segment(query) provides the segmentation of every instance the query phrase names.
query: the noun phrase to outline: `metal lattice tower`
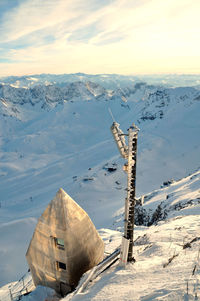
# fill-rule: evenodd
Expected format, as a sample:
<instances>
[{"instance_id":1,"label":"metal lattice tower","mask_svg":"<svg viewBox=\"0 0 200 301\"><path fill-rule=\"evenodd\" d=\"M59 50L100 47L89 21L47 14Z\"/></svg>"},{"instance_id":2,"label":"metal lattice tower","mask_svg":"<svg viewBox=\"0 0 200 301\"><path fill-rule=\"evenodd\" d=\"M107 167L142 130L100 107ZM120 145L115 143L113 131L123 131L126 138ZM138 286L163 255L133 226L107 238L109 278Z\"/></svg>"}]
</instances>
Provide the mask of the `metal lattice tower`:
<instances>
[{"instance_id":1,"label":"metal lattice tower","mask_svg":"<svg viewBox=\"0 0 200 301\"><path fill-rule=\"evenodd\" d=\"M129 242L128 257L128 261L134 261L133 254L133 245L134 223L134 214L135 202L136 180L136 166L137 144L138 133L139 129L133 124L128 130L128 134L124 134L120 129L118 123L113 122L111 129L113 135L121 155L128 161L124 166L124 169L127 173L127 196L125 200L125 217L124 232L124 236ZM128 146L126 145L125 136L128 136Z\"/></svg>"},{"instance_id":2,"label":"metal lattice tower","mask_svg":"<svg viewBox=\"0 0 200 301\"><path fill-rule=\"evenodd\" d=\"M133 249L133 242L134 220L134 214L135 202L136 180L136 161L137 145L137 141L138 131L133 131L133 127L130 127L128 131L128 153L127 180L127 198L125 202L127 203L126 208L127 213L125 213L125 234L124 232L125 238L129 239L128 261L132 261L133 257L132 253Z\"/></svg>"}]
</instances>

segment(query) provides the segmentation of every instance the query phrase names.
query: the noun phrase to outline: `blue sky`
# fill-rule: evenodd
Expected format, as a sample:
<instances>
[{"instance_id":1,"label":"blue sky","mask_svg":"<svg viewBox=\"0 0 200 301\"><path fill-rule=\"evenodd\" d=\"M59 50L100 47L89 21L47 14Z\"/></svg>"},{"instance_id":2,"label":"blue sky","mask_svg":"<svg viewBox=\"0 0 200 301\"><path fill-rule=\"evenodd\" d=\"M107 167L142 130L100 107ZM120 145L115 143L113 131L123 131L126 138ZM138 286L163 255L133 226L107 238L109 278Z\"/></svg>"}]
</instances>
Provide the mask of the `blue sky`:
<instances>
[{"instance_id":1,"label":"blue sky","mask_svg":"<svg viewBox=\"0 0 200 301\"><path fill-rule=\"evenodd\" d=\"M77 72L94 73L146 74L157 73L200 73L200 43L199 39L200 27L200 0L194 0L74 0L0 0L0 76L42 73L73 73Z\"/></svg>"}]
</instances>

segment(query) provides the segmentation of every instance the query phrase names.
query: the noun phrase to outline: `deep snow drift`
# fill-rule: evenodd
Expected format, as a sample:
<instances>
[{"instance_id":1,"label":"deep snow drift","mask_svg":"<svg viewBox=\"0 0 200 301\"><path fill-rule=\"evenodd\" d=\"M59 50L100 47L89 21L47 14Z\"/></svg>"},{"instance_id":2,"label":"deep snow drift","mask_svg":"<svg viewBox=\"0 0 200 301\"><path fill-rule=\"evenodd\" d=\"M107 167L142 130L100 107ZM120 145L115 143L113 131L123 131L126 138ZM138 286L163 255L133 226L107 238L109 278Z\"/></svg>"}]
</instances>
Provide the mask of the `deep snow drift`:
<instances>
[{"instance_id":1,"label":"deep snow drift","mask_svg":"<svg viewBox=\"0 0 200 301\"><path fill-rule=\"evenodd\" d=\"M199 161L200 143L199 139L200 129L199 109L200 103L200 91L194 87L171 88L135 83L131 83L128 87L122 86L107 89L106 85L89 82L81 82L79 77L79 82L56 85L36 85L19 89L6 83L0 86L0 192L1 196L0 205L0 236L4 243L0 245L1 268L0 285L19 279L27 270L27 265L25 261L25 253L38 217L53 197L56 191L61 187L79 203L90 216L97 228L121 229L121 208L124 203L126 183L126 176L122 170L123 160L119 155L109 129L112 121L107 108L111 108L114 116L125 132L133 121L140 127L138 151L137 178L137 193L138 197L158 188L164 182L172 178L177 180L198 169L200 165ZM147 217L151 208L150 204L144 206ZM167 202L172 200L173 196L169 190ZM159 202L166 199L166 195L159 195ZM109 173L109 166L114 166L117 170ZM162 210L168 210L171 205ZM168 218L172 217L168 211Z\"/></svg>"}]
</instances>

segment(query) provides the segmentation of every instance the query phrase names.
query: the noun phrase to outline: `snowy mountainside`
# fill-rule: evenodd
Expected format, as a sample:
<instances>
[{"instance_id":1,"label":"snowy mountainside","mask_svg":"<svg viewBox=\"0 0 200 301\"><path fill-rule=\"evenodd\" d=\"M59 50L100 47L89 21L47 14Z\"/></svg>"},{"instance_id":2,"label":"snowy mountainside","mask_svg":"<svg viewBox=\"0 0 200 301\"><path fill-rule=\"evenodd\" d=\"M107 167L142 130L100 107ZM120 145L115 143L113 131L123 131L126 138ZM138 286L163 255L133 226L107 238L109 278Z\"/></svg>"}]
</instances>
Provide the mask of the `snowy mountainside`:
<instances>
[{"instance_id":1,"label":"snowy mountainside","mask_svg":"<svg viewBox=\"0 0 200 301\"><path fill-rule=\"evenodd\" d=\"M199 300L199 293L200 289L199 282L200 278L199 259L199 216L185 216L180 219L174 218L169 222L150 227L149 229L142 228L137 230L138 241L134 248L136 263L127 265L126 270L116 265L110 269L105 273L83 293L75 295L71 300L108 300L133 301L157 301L164 300L166 301ZM186 243L194 240L190 247L185 247ZM70 300L69 296L62 300Z\"/></svg>"},{"instance_id":2,"label":"snowy mountainside","mask_svg":"<svg viewBox=\"0 0 200 301\"><path fill-rule=\"evenodd\" d=\"M39 85L29 88L17 88L7 84L0 84L0 90L1 110L6 116L6 111L10 106L13 114L18 111L16 105L32 104L33 106L39 103L41 107L50 109L59 104L63 104L65 102L72 102L81 100L88 101L96 100L99 101L121 100L122 104L121 105L129 109L129 105L127 101L138 103L141 112L138 121L148 119L154 120L157 117L162 118L164 113L163 107L165 111L171 102L171 104L183 103L187 106L200 101L200 91L193 87L187 87L167 88L150 85L142 82L138 83L122 88L118 88L114 90L109 90L100 85L89 81L85 82L77 81L79 82L67 83L64 86L60 87L54 84L48 85Z\"/></svg>"},{"instance_id":3,"label":"snowy mountainside","mask_svg":"<svg viewBox=\"0 0 200 301\"><path fill-rule=\"evenodd\" d=\"M128 264L125 269L117 265L113 266L94 281L84 292L76 294L72 297L68 296L62 300L133 300L137 301L172 300L199 300L200 294L200 237L199 233L200 225L200 169L189 176L172 183L165 183L163 187L144 196L144 203L143 207L149 214L152 217L158 205L163 204L167 211L166 216L154 221L154 224L148 227L141 225L135 227L134 259L137 261L133 264ZM110 232L112 246L118 247L119 243L119 237ZM123 232L123 220L116 216L116 224ZM138 217L136 213L136 222Z\"/></svg>"},{"instance_id":4,"label":"snowy mountainside","mask_svg":"<svg viewBox=\"0 0 200 301\"><path fill-rule=\"evenodd\" d=\"M139 198L137 200L135 211L135 224L138 226L146 226L157 225L159 221L164 221L178 216L195 215L200 215L200 169L194 173L184 178L177 181L171 180L167 181L162 184L160 189L154 190L153 192L143 195ZM116 216L117 221L116 225L120 230L123 220L123 207L121 213L120 210Z\"/></svg>"},{"instance_id":5,"label":"snowy mountainside","mask_svg":"<svg viewBox=\"0 0 200 301\"><path fill-rule=\"evenodd\" d=\"M126 193L126 176L122 170L123 160L119 154L109 129L112 122L108 112L109 107L125 132L134 120L140 129L138 144L137 179L137 197L157 188L161 183L171 178L178 179L199 168L199 160L200 142L198 138L200 132L199 105L199 90L193 87L179 88L169 88L153 86L142 83L133 84L124 88L109 90L97 83L77 81L60 86L54 85L44 85L22 88L17 88L5 83L0 86L0 235L5 243L0 245L1 268L0 285L19 279L26 271L25 253L37 220L40 215L57 191L61 187L85 209L95 224L97 228L104 228L117 229L116 216L123 204Z\"/></svg>"},{"instance_id":6,"label":"snowy mountainside","mask_svg":"<svg viewBox=\"0 0 200 301\"><path fill-rule=\"evenodd\" d=\"M75 82L69 84L64 87L60 87L55 85L38 85L31 88L17 88L10 85L4 84L0 84L0 97L15 104L19 104L24 105L22 104L29 103L34 105L40 102L42 105L47 104L51 104L55 103L57 104L64 101L73 101L80 97L86 100L90 100L94 97L98 97L97 98L103 94L108 98L108 94L106 90L102 87L98 85L91 82L85 82L87 83L79 82Z\"/></svg>"},{"instance_id":7,"label":"snowy mountainside","mask_svg":"<svg viewBox=\"0 0 200 301\"><path fill-rule=\"evenodd\" d=\"M146 195L144 198L144 203L142 207L144 211L142 215L144 220L143 223L137 221L138 224L145 224L150 225L159 221L167 218L171 218L176 216L191 215L199 215L200 203L200 171L197 172L177 182L169 184L169 187L164 187L169 183L165 182L161 191L154 191L153 194ZM138 219L137 214L136 215L136 219Z\"/></svg>"}]
</instances>

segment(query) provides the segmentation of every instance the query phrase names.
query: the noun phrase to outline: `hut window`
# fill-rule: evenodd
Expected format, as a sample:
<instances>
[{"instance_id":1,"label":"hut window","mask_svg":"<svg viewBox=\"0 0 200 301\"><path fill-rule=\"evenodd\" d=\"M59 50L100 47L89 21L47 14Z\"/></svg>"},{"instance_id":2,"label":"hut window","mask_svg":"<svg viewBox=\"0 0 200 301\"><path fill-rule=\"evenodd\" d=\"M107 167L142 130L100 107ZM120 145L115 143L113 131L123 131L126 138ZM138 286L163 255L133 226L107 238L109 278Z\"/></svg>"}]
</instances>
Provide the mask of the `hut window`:
<instances>
[{"instance_id":1,"label":"hut window","mask_svg":"<svg viewBox=\"0 0 200 301\"><path fill-rule=\"evenodd\" d=\"M64 240L60 238L55 238L55 242L56 246L60 249L63 249L64 251Z\"/></svg>"},{"instance_id":2,"label":"hut window","mask_svg":"<svg viewBox=\"0 0 200 301\"><path fill-rule=\"evenodd\" d=\"M57 269L60 270L66 270L66 264L58 261L56 262L57 264Z\"/></svg>"}]
</instances>

